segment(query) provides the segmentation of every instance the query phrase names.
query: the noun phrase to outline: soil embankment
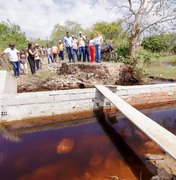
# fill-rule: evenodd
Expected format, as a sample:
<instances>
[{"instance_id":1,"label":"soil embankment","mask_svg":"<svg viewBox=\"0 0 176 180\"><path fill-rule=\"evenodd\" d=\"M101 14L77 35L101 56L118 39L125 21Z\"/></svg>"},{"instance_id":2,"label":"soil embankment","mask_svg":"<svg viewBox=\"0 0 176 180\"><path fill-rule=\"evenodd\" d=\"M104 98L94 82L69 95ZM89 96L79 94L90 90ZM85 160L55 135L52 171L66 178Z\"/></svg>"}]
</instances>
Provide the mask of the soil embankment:
<instances>
[{"instance_id":1,"label":"soil embankment","mask_svg":"<svg viewBox=\"0 0 176 180\"><path fill-rule=\"evenodd\" d=\"M59 90L79 88L85 88L94 87L95 84L112 85L124 85L135 84L139 82L139 81L135 76L133 72L130 67L128 67L121 63L65 63L55 63L57 64L44 65L42 70L39 70L36 75L32 76L31 75L25 76L21 76L18 80L18 92L33 92L38 91Z\"/></svg>"}]
</instances>

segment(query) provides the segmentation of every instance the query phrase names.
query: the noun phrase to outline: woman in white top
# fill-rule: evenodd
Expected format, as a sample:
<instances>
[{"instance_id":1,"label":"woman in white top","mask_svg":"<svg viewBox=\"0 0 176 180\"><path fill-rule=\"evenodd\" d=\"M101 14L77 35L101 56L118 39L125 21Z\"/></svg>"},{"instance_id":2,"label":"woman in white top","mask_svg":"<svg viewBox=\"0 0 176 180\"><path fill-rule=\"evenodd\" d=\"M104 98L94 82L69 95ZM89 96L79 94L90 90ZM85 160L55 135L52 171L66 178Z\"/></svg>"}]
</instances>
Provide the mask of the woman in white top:
<instances>
[{"instance_id":1,"label":"woman in white top","mask_svg":"<svg viewBox=\"0 0 176 180\"><path fill-rule=\"evenodd\" d=\"M101 60L101 46L103 42L103 39L99 32L97 32L97 37L95 39L95 44L96 58L96 62L98 62L98 64Z\"/></svg>"}]
</instances>

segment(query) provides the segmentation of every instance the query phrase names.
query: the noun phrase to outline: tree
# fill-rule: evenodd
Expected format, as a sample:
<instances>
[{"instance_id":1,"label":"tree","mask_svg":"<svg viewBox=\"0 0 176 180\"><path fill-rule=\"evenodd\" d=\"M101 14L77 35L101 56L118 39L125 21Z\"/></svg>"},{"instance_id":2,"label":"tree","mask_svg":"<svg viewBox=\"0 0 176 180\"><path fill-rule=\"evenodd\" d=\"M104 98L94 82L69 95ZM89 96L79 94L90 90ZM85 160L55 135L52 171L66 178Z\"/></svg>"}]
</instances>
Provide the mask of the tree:
<instances>
[{"instance_id":1,"label":"tree","mask_svg":"<svg viewBox=\"0 0 176 180\"><path fill-rule=\"evenodd\" d=\"M145 47L143 48L152 52L162 52L160 51L170 52L174 51L174 47L176 47L176 34L172 33L174 34L167 34L155 35L149 36L143 39L142 46Z\"/></svg>"},{"instance_id":2,"label":"tree","mask_svg":"<svg viewBox=\"0 0 176 180\"><path fill-rule=\"evenodd\" d=\"M110 23L102 21L103 22L98 22L93 25L92 30L95 34L98 31L102 34L105 40L110 42L111 43L115 44L117 46L122 43L126 43L128 40L128 35L123 29L121 21L115 21Z\"/></svg>"},{"instance_id":3,"label":"tree","mask_svg":"<svg viewBox=\"0 0 176 180\"><path fill-rule=\"evenodd\" d=\"M62 40L64 36L65 36L67 31L70 32L70 35L76 35L80 32L78 31L83 31L83 29L79 23L75 21L73 21L67 20L69 21L65 21L64 25L57 24L55 25L50 38L53 43L55 43L59 41L57 40Z\"/></svg>"},{"instance_id":4,"label":"tree","mask_svg":"<svg viewBox=\"0 0 176 180\"><path fill-rule=\"evenodd\" d=\"M2 50L8 46L8 44L12 43L15 44L17 49L26 49L27 47L27 39L24 33L21 31L20 26L16 25L17 24L12 23L9 21L8 23L2 22L0 24L0 49Z\"/></svg>"},{"instance_id":5,"label":"tree","mask_svg":"<svg viewBox=\"0 0 176 180\"><path fill-rule=\"evenodd\" d=\"M116 8L118 12L122 13L124 18L123 19L130 31L130 44L129 53L131 60L132 65L136 65L137 62L136 57L136 50L138 43L140 35L147 30L150 30L160 24L161 25L165 26L172 25L175 23L176 15L176 4L175 0L116 0L109 2L111 7L112 8Z\"/></svg>"}]
</instances>

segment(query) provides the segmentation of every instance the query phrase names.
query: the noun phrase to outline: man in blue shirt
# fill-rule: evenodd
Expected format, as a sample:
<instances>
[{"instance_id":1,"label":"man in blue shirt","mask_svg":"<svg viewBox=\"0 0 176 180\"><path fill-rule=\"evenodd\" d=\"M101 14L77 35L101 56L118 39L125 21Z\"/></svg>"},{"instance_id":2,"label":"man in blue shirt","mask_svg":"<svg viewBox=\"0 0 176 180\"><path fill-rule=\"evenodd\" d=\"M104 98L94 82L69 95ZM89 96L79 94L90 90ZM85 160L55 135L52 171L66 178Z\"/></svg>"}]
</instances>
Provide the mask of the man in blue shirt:
<instances>
[{"instance_id":1,"label":"man in blue shirt","mask_svg":"<svg viewBox=\"0 0 176 180\"><path fill-rule=\"evenodd\" d=\"M69 62L72 62L70 61L74 62L74 59L72 45L72 38L69 34L69 32L66 32L66 36L64 38L63 42L66 48L68 54Z\"/></svg>"}]
</instances>

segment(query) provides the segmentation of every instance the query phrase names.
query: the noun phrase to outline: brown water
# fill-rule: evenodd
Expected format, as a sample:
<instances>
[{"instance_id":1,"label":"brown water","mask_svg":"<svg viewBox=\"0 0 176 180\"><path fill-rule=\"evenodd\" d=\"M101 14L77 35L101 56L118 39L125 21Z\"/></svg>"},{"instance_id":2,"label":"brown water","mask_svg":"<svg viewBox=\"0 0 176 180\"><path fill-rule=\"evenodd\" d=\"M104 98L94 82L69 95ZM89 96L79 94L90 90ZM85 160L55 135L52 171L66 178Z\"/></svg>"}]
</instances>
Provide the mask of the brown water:
<instances>
[{"instance_id":1,"label":"brown water","mask_svg":"<svg viewBox=\"0 0 176 180\"><path fill-rule=\"evenodd\" d=\"M99 123L95 120L85 124L62 128L54 125L43 126L39 127L18 129L13 131L8 128L7 127L5 132L1 126L0 131L1 135L0 138L0 179L3 180L16 180L14 179L26 180L30 179L35 180L45 179L50 180L54 179L63 180L106 180L116 178L130 180L138 180L136 179L149 180L152 176L150 173L141 162L145 162L144 155L147 153L154 154L163 153L158 146L147 138L144 134L133 126L129 121L124 118L112 117L106 122L102 113L98 117ZM168 129L176 135L176 108L174 107L167 110L157 110L148 112L147 115ZM136 153L141 159L141 160L135 155Z\"/></svg>"},{"instance_id":2,"label":"brown water","mask_svg":"<svg viewBox=\"0 0 176 180\"><path fill-rule=\"evenodd\" d=\"M49 129L45 131L34 132L30 131L30 134L20 134L20 130L18 130L18 134L13 134L15 138L10 137L11 141L6 140L4 135L0 137L0 180L11 180L18 179L22 180L31 179L37 180L43 179L74 180L98 180L113 179L113 176L123 179L130 180L138 180L142 174L143 179L150 179L151 175L135 155L135 154L126 148L118 136L116 145L97 122L91 122L91 123L70 127L58 129ZM13 140L17 142L12 142Z\"/></svg>"}]
</instances>

